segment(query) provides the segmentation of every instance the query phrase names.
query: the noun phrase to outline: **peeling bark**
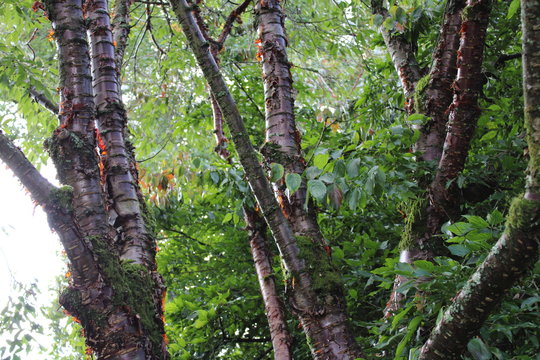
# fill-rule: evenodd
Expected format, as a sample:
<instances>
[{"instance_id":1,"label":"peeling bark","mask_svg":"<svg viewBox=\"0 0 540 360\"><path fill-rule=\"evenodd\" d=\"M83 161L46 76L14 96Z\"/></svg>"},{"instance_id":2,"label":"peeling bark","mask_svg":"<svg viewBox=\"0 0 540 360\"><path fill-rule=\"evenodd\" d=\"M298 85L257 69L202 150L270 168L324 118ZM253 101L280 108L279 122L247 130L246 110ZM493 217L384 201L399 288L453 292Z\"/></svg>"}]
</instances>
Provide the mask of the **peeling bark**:
<instances>
[{"instance_id":1,"label":"peeling bark","mask_svg":"<svg viewBox=\"0 0 540 360\"><path fill-rule=\"evenodd\" d=\"M386 45L389 51L395 68L400 79L406 100L406 109L409 114L413 112L414 108L413 103L413 95L416 83L421 79L421 71L418 65L413 49L412 45L403 35L389 31L384 26L380 26L380 30ZM383 6L382 0L372 0L371 3L372 12L386 18L389 16L388 12Z\"/></svg>"},{"instance_id":2,"label":"peeling bark","mask_svg":"<svg viewBox=\"0 0 540 360\"><path fill-rule=\"evenodd\" d=\"M60 302L69 313L79 319L85 331L86 342L98 359L129 359L140 360L169 358L163 343L163 321L159 318L161 307L161 297L156 301L156 294L161 294L161 282L141 265L121 261L114 239L115 231L109 226L100 178L99 158L96 151L95 108L92 90L92 80L88 42L86 36L86 20L83 15L83 6L80 0L49 0L45 4L54 28L59 51L60 75L60 125L46 145L56 165L60 181L70 187L51 190L50 196L56 202L55 206L45 206L53 227L58 228L67 253L71 260L74 277L70 285L60 296ZM87 2L84 6L95 6L95 3Z\"/></svg>"},{"instance_id":3,"label":"peeling bark","mask_svg":"<svg viewBox=\"0 0 540 360\"><path fill-rule=\"evenodd\" d=\"M463 20L460 31L461 37L457 60L458 73L453 86L455 94L453 101L449 108L447 132L441 156L435 177L430 187L430 206L427 211L428 215L427 227L432 234L438 232L442 224L449 219L455 220L459 213L459 203L455 199L459 198L458 189L455 180L464 167L471 141L481 111L478 105L478 97L482 89L481 74L484 44L491 6L491 0L481 0L477 1L469 0L463 11Z\"/></svg>"},{"instance_id":4,"label":"peeling bark","mask_svg":"<svg viewBox=\"0 0 540 360\"><path fill-rule=\"evenodd\" d=\"M250 246L259 283L265 307L265 312L268 320L274 353L275 360L289 360L293 359L291 346L292 340L287 327L286 317L282 301L277 291L271 263L271 254L267 247L266 226L264 220L255 210L244 207L244 216L250 241Z\"/></svg>"},{"instance_id":5,"label":"peeling bark","mask_svg":"<svg viewBox=\"0 0 540 360\"><path fill-rule=\"evenodd\" d=\"M285 311L282 301L277 291L271 263L271 254L267 246L268 240L266 235L267 225L256 209L244 206L243 211L250 243L250 247L268 321L274 355L275 360L292 360L292 339L288 330ZM225 136L223 125L223 115L215 97L209 89L213 113L214 129L217 145L214 149L218 155L226 161L231 162L231 155L226 147L228 140ZM235 20L247 7L251 0L246 0L236 9L229 16L217 44L211 47L212 54L217 64L219 64L219 51L218 46L223 46ZM207 29L201 17L197 16L198 25L202 29ZM211 40L207 33L203 31L204 39Z\"/></svg>"},{"instance_id":6,"label":"peeling bark","mask_svg":"<svg viewBox=\"0 0 540 360\"><path fill-rule=\"evenodd\" d=\"M525 118L530 157L527 172L526 191L524 197L514 199L507 220L505 231L484 262L471 277L467 283L454 299L422 348L420 360L457 358L463 353L470 338L477 334L486 319L501 301L506 291L525 275L539 258L540 236L540 174L538 170L540 159L540 75L538 68L540 60L540 2L533 0L522 0L523 57Z\"/></svg>"},{"instance_id":7,"label":"peeling bark","mask_svg":"<svg viewBox=\"0 0 540 360\"><path fill-rule=\"evenodd\" d=\"M292 278L291 303L299 315L306 334L312 341L314 356L319 359L353 359L360 357L360 353L346 324L347 320L342 303L336 304L334 298L343 301L339 294L343 291L339 276L329 265L328 256L325 251L321 251L309 240L303 241L302 237L295 237L289 222L281 211L251 143L237 106L233 99L204 38L193 16L191 8L185 0L171 0L171 4L190 46L205 77L231 131L232 138L250 185L279 248L286 269ZM299 241L304 245L299 247Z\"/></svg>"},{"instance_id":8,"label":"peeling bark","mask_svg":"<svg viewBox=\"0 0 540 360\"><path fill-rule=\"evenodd\" d=\"M426 123L415 126L420 132L420 136L413 149L420 153L419 161L426 161L439 162L442 153L448 116L447 109L452 102L454 91L452 86L457 73L457 52L460 44L461 12L465 4L465 0L450 0L447 4L443 18L443 24L440 31L437 47L433 55L433 65L429 75L418 81L415 87L415 96L414 104L416 112L424 114L428 119ZM411 204L408 215L409 225L405 227L401 242L400 262L412 263L417 260L424 259L431 259L433 254L424 250L424 244L432 242L441 242L434 236L439 233L441 224L436 224L431 228L427 228L428 212L427 205L431 196L427 193L425 201ZM404 296L396 291L408 280L403 275L397 275L394 284L392 293L384 311L384 316L387 318L400 309ZM417 179L421 187L428 187L431 179ZM435 244L432 249L441 249L441 244Z\"/></svg>"},{"instance_id":9,"label":"peeling bark","mask_svg":"<svg viewBox=\"0 0 540 360\"><path fill-rule=\"evenodd\" d=\"M101 155L104 168L105 180L116 215L115 226L121 228L121 258L131 260L139 264L144 264L151 270L155 270L155 241L146 230L137 193L138 184L131 174L128 153L124 136L124 131L127 120L126 114L121 97L116 66L115 49L113 42L107 0L88 0L85 6L87 18L89 22L89 33L91 41L94 99L96 105L98 125L104 144Z\"/></svg>"}]
</instances>

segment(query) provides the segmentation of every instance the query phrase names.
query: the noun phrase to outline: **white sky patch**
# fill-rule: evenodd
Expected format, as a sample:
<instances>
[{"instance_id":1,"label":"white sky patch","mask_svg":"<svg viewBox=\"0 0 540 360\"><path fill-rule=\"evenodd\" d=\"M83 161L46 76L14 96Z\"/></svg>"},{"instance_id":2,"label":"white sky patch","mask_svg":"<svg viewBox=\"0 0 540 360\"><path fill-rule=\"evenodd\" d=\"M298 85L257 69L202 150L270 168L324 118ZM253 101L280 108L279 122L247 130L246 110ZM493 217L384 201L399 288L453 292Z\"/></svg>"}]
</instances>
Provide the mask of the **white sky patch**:
<instances>
[{"instance_id":1,"label":"white sky patch","mask_svg":"<svg viewBox=\"0 0 540 360\"><path fill-rule=\"evenodd\" d=\"M6 305L9 296L13 294L12 283L13 279L26 285L35 282L40 291L38 298L38 306L50 306L57 295L48 290L55 284L55 278L66 271L64 263L60 256L62 248L58 238L50 229L46 217L40 206L36 207L30 196L13 174L4 164L0 161L0 309ZM53 166L45 166L42 172L51 182L56 183ZM47 331L47 320L40 321L46 329ZM42 338L45 342L39 341L46 346L47 340ZM0 341L6 340L0 337ZM20 354L24 360L24 354ZM34 354L26 354L30 356Z\"/></svg>"}]
</instances>

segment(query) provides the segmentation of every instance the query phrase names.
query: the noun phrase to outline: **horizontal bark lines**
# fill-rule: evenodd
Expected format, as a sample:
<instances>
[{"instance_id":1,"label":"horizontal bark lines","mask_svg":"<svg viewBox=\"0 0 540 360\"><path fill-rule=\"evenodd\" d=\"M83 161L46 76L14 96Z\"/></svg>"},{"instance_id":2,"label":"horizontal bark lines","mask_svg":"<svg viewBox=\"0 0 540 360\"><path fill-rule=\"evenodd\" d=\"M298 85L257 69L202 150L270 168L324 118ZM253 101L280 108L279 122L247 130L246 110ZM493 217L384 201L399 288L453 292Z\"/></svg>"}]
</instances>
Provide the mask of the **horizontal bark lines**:
<instances>
[{"instance_id":1,"label":"horizontal bark lines","mask_svg":"<svg viewBox=\"0 0 540 360\"><path fill-rule=\"evenodd\" d=\"M132 177L124 133L127 120L126 115L120 95L120 89L113 41L108 10L107 0L89 0L86 4L86 12L89 23L89 31L92 53L94 99L97 110L97 119L100 132L104 145L102 151L105 179L115 213L112 220L116 221L114 226L122 228L121 251L121 257L148 266L151 270L155 269L154 253L155 245L153 240L148 234L143 220L137 190L137 180Z\"/></svg>"},{"instance_id":2,"label":"horizontal bark lines","mask_svg":"<svg viewBox=\"0 0 540 360\"><path fill-rule=\"evenodd\" d=\"M283 211L288 219L297 238L297 242L312 280L312 285L318 288L317 298L311 300L310 308L320 308L321 315L313 316L311 309L299 306L295 309L302 322L304 330L310 341L313 356L320 359L331 358L353 358L360 356L353 338L348 328L342 286L338 281L331 281L330 278L339 277L332 265L331 260L325 250L327 244L321 233L314 214L305 210L307 195L305 179L300 188L286 199L283 181L275 184L276 193ZM257 41L261 60L265 97L266 127L266 143L261 151L267 163L279 163L283 165L287 173L296 173L301 175L305 169L305 162L301 153L300 135L295 122L293 81L286 49L287 43L284 21L285 17L279 0L265 0L258 2L255 8L257 19L259 37ZM330 280L319 287L315 284L317 278ZM302 244L298 243L300 237L305 237ZM319 265L320 269L313 269Z\"/></svg>"},{"instance_id":3,"label":"horizontal bark lines","mask_svg":"<svg viewBox=\"0 0 540 360\"><path fill-rule=\"evenodd\" d=\"M463 20L460 31L461 37L457 58L457 76L453 86L455 94L453 101L449 108L448 126L442 154L434 180L431 185L430 192L432 209L428 211L428 229L439 229L447 218L455 219L459 212L459 204L454 200L458 197L457 190L457 184L453 181L458 175L463 170L480 111L478 104L478 97L482 87L481 74L484 44L491 6L491 0L483 0L475 1L469 0L463 11Z\"/></svg>"},{"instance_id":4,"label":"horizontal bark lines","mask_svg":"<svg viewBox=\"0 0 540 360\"><path fill-rule=\"evenodd\" d=\"M457 358L463 353L470 338L478 332L490 313L502 299L506 291L515 284L538 259L540 243L540 196L538 185L540 181L540 174L537 167L540 162L540 82L540 3L536 1L522 0L523 58L525 112L525 123L530 157L527 172L526 192L523 198L515 198L510 209L504 233L483 263L471 277L449 307L421 350L420 359L440 359Z\"/></svg>"},{"instance_id":5,"label":"horizontal bark lines","mask_svg":"<svg viewBox=\"0 0 540 360\"><path fill-rule=\"evenodd\" d=\"M184 33L202 71L217 101L231 132L232 138L250 185L279 248L286 270L295 279L291 297L295 307L299 312L305 330L309 337L316 336L324 341L315 341L314 345L320 351L314 355L321 359L352 359L361 356L355 345L348 346L344 344L343 339L347 338L346 344L355 344L352 335L345 330L346 315L324 307L324 296L321 302L314 290L313 280L307 268L308 262L300 256L300 249L289 222L283 214L274 196L272 189L258 160L245 128L242 118L213 57L209 50L209 45L205 40L194 18L190 7L185 0L171 0L172 7L181 24ZM321 321L325 319L330 321L329 326ZM335 337L327 336L329 331ZM309 248L314 248L311 243Z\"/></svg>"}]
</instances>

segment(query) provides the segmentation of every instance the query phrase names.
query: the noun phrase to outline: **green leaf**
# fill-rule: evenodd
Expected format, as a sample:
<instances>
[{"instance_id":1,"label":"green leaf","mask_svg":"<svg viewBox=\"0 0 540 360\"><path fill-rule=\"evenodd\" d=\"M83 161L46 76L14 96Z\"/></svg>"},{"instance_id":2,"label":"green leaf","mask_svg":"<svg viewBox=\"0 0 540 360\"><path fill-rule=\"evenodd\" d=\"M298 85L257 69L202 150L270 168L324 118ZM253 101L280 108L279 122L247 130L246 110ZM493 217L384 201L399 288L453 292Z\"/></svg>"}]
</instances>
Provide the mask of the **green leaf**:
<instances>
[{"instance_id":1,"label":"green leaf","mask_svg":"<svg viewBox=\"0 0 540 360\"><path fill-rule=\"evenodd\" d=\"M308 190L311 195L315 198L320 201L323 201L326 195L326 186L322 181L318 180L309 180L308 183Z\"/></svg>"},{"instance_id":2,"label":"green leaf","mask_svg":"<svg viewBox=\"0 0 540 360\"><path fill-rule=\"evenodd\" d=\"M231 213L227 213L224 217L222 223L223 224L228 222L232 220L233 216L233 214Z\"/></svg>"},{"instance_id":3,"label":"green leaf","mask_svg":"<svg viewBox=\"0 0 540 360\"><path fill-rule=\"evenodd\" d=\"M334 164L333 173L338 177L344 177L346 173L346 168L345 164L343 160L339 159Z\"/></svg>"},{"instance_id":4,"label":"green leaf","mask_svg":"<svg viewBox=\"0 0 540 360\"><path fill-rule=\"evenodd\" d=\"M314 179L315 178L321 174L322 170L315 166L311 166L306 169L306 176L308 180Z\"/></svg>"},{"instance_id":5,"label":"green leaf","mask_svg":"<svg viewBox=\"0 0 540 360\"><path fill-rule=\"evenodd\" d=\"M464 246L462 245L449 245L448 248L452 254L458 256L462 257L465 256L470 253L470 250Z\"/></svg>"},{"instance_id":6,"label":"green leaf","mask_svg":"<svg viewBox=\"0 0 540 360\"><path fill-rule=\"evenodd\" d=\"M417 316L411 320L407 327L407 331L405 336L404 337L400 342L396 348L396 355L394 359L395 360L401 359L404 357L402 354L410 340L416 331L419 325L423 318L422 316Z\"/></svg>"},{"instance_id":7,"label":"green leaf","mask_svg":"<svg viewBox=\"0 0 540 360\"><path fill-rule=\"evenodd\" d=\"M275 163L273 163L270 165L271 169L271 180L272 182L276 182L280 180L283 177L284 173L284 168L281 164Z\"/></svg>"},{"instance_id":8,"label":"green leaf","mask_svg":"<svg viewBox=\"0 0 540 360\"><path fill-rule=\"evenodd\" d=\"M489 223L487 222L482 218L478 216L468 215L464 215L464 216L469 222L477 228L482 229L488 228L489 227Z\"/></svg>"},{"instance_id":9,"label":"green leaf","mask_svg":"<svg viewBox=\"0 0 540 360\"><path fill-rule=\"evenodd\" d=\"M468 351L469 351L475 360L487 360L491 359L492 355L489 349L488 348L480 338L477 337L470 340L467 346Z\"/></svg>"},{"instance_id":10,"label":"green leaf","mask_svg":"<svg viewBox=\"0 0 540 360\"><path fill-rule=\"evenodd\" d=\"M351 178L357 177L359 173L360 159L353 159L349 161L346 168L348 176Z\"/></svg>"},{"instance_id":11,"label":"green leaf","mask_svg":"<svg viewBox=\"0 0 540 360\"><path fill-rule=\"evenodd\" d=\"M330 155L328 154L319 154L314 156L314 165L321 169L323 169L328 162L329 158L330 160Z\"/></svg>"},{"instance_id":12,"label":"green leaf","mask_svg":"<svg viewBox=\"0 0 540 360\"><path fill-rule=\"evenodd\" d=\"M294 194L300 187L302 182L302 179L300 175L295 173L290 173L285 176L285 183L287 187L289 190L290 194Z\"/></svg>"},{"instance_id":13,"label":"green leaf","mask_svg":"<svg viewBox=\"0 0 540 360\"><path fill-rule=\"evenodd\" d=\"M354 211L355 210L356 210L360 196L360 191L356 188L354 189L353 189L350 195L348 205L349 203L349 208Z\"/></svg>"},{"instance_id":14,"label":"green leaf","mask_svg":"<svg viewBox=\"0 0 540 360\"><path fill-rule=\"evenodd\" d=\"M507 14L507 19L508 19L512 18L520 7L520 0L512 0L512 1L509 6Z\"/></svg>"}]
</instances>

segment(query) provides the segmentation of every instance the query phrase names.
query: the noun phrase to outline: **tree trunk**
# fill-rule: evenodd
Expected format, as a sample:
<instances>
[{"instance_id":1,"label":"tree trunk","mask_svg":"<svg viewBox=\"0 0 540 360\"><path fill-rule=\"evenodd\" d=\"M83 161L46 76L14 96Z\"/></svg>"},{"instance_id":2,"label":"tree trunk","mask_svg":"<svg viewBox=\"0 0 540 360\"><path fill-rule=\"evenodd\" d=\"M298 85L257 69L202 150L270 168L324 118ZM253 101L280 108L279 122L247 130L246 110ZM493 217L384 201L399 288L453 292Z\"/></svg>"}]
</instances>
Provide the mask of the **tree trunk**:
<instances>
[{"instance_id":1,"label":"tree trunk","mask_svg":"<svg viewBox=\"0 0 540 360\"><path fill-rule=\"evenodd\" d=\"M254 210L244 207L244 216L250 241L250 246L263 299L274 351L274 356L275 360L292 360L292 340L287 327L286 317L282 301L277 291L274 274L272 269L271 258L271 254L267 246L266 229L267 228L263 218Z\"/></svg>"},{"instance_id":2,"label":"tree trunk","mask_svg":"<svg viewBox=\"0 0 540 360\"><path fill-rule=\"evenodd\" d=\"M291 282L291 304L299 316L306 334L310 340L313 356L318 359L355 359L361 355L347 326L347 319L344 309L343 298L338 295L343 293L341 279L339 275L329 262L328 254L320 247L314 247L311 239L294 235L289 222L281 210L274 196L272 189L256 156L237 106L233 99L204 38L193 17L192 10L185 0L171 0L172 7L180 22L189 44L210 87L215 96L224 117L230 129L232 138L250 185L278 246Z\"/></svg>"},{"instance_id":3,"label":"tree trunk","mask_svg":"<svg viewBox=\"0 0 540 360\"><path fill-rule=\"evenodd\" d=\"M53 228L57 230L70 260L73 276L68 287L60 297L60 301L69 313L79 320L85 331L86 343L99 359L167 359L168 355L163 342L164 336L161 299L163 287L156 274L148 270L144 265L150 266L151 271L155 268L152 249L146 244L133 259L139 259L150 253L151 259L143 265L120 260L117 236L123 236L131 230L126 228L116 230L110 227L101 179L108 179L112 188L125 186L111 183L120 180L108 178L108 169L103 168L101 160L96 150L95 111L94 94L97 99L109 98L111 94L103 95L102 90L109 90L115 81L112 73L104 75L99 68L92 77L86 26L87 22L83 14L83 6L81 0L51 1L45 3L49 17L52 21L59 50L60 74L60 106L59 113L60 125L46 144L55 163L60 181L68 186L57 189L34 174L33 182L23 178L36 171L13 146L0 149L2 158L11 147L11 166L36 199L42 203ZM106 2L87 2L85 6L100 34L93 38L94 52L105 58L100 51L109 46L104 39L95 40L107 31L109 24L97 24L108 16ZM121 195L109 199L116 208L123 207ZM124 148L125 144L122 138L116 138L112 147ZM92 89L92 79L105 84L104 88L97 86L95 95ZM110 64L98 64L109 71ZM22 166L27 169L23 174L19 170ZM114 49L111 56L114 64ZM132 180L131 189L135 186Z\"/></svg>"},{"instance_id":4,"label":"tree trunk","mask_svg":"<svg viewBox=\"0 0 540 360\"><path fill-rule=\"evenodd\" d=\"M468 342L479 330L491 312L501 301L506 291L525 275L538 259L540 243L540 174L537 169L540 162L540 73L537 68L540 61L540 3L534 1L522 0L523 55L525 124L530 157L527 172L526 192L523 197L514 199L510 209L504 233L483 263L471 277L464 287L457 295L431 334L421 351L420 359L442 359L457 358L464 352Z\"/></svg>"}]
</instances>

